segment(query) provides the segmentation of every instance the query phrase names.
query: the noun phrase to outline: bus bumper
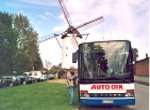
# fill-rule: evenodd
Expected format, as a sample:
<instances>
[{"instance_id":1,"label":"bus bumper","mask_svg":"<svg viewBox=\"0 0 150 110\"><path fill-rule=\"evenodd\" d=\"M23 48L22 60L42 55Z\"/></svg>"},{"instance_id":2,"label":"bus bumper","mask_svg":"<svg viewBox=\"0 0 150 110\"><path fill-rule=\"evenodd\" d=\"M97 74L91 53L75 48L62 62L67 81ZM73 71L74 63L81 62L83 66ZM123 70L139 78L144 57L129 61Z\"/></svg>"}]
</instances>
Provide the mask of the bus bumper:
<instances>
[{"instance_id":1,"label":"bus bumper","mask_svg":"<svg viewBox=\"0 0 150 110\"><path fill-rule=\"evenodd\" d=\"M80 104L83 105L135 105L135 98L133 97L132 99L131 97L129 98L122 97L124 98L80 98Z\"/></svg>"}]
</instances>

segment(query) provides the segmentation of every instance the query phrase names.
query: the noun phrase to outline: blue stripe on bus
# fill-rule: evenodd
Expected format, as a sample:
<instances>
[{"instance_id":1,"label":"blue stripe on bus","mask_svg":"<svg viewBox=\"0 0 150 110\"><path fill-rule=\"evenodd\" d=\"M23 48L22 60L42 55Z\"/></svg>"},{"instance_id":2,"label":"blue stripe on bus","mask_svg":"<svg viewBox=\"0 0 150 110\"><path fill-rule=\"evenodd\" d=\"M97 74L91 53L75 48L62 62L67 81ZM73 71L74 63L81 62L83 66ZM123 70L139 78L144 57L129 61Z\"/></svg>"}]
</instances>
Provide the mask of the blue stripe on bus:
<instances>
[{"instance_id":1,"label":"blue stripe on bus","mask_svg":"<svg viewBox=\"0 0 150 110\"><path fill-rule=\"evenodd\" d=\"M99 99L135 99L135 97L93 97L95 98L91 97L80 97L80 99L94 99L92 100Z\"/></svg>"},{"instance_id":2,"label":"blue stripe on bus","mask_svg":"<svg viewBox=\"0 0 150 110\"><path fill-rule=\"evenodd\" d=\"M119 98L118 99L116 98L112 99L110 98L106 98L102 99L102 98L97 99L99 98L93 99L91 98L87 99L89 98L84 99L86 98L80 99L80 104L83 105L104 105L108 104L113 105L135 105L135 98L131 97L133 98L121 98L123 99Z\"/></svg>"}]
</instances>

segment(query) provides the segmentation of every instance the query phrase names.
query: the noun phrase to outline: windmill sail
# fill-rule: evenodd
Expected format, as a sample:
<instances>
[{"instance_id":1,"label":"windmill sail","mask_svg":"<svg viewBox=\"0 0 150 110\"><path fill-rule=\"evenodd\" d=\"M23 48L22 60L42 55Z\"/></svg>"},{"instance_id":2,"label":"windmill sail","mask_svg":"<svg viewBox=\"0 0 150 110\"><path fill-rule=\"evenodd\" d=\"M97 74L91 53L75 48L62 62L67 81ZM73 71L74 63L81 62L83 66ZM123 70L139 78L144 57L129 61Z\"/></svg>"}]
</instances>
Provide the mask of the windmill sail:
<instances>
[{"instance_id":1,"label":"windmill sail","mask_svg":"<svg viewBox=\"0 0 150 110\"><path fill-rule=\"evenodd\" d=\"M101 16L99 17L84 23L79 25L76 27L72 26L72 24L69 13L68 12L67 8L64 2L64 0L58 0L60 6L62 10L64 16L67 22L69 27L66 29L67 30L57 35L62 35L62 37L61 37L63 41L63 42L62 46L61 45L59 41L55 35L54 36L56 39L59 46L60 47L62 47L61 50L62 50L62 68L68 69L72 66L75 66L73 67L77 68L77 63L72 63L72 53L73 53L78 50L78 40L76 39L81 38L82 38L82 36L78 30L76 29L85 28L83 27L90 26L91 28L91 25L96 24L104 18ZM50 40L49 39L49 38L46 39L42 41Z\"/></svg>"},{"instance_id":2,"label":"windmill sail","mask_svg":"<svg viewBox=\"0 0 150 110\"><path fill-rule=\"evenodd\" d=\"M75 29L78 29L88 25L95 24L101 21L103 18L102 16L99 17L94 19L84 23L76 27Z\"/></svg>"},{"instance_id":3,"label":"windmill sail","mask_svg":"<svg viewBox=\"0 0 150 110\"><path fill-rule=\"evenodd\" d=\"M70 16L65 5L64 1L62 0L58 0L63 13L66 20L70 28L71 24L71 21Z\"/></svg>"}]
</instances>

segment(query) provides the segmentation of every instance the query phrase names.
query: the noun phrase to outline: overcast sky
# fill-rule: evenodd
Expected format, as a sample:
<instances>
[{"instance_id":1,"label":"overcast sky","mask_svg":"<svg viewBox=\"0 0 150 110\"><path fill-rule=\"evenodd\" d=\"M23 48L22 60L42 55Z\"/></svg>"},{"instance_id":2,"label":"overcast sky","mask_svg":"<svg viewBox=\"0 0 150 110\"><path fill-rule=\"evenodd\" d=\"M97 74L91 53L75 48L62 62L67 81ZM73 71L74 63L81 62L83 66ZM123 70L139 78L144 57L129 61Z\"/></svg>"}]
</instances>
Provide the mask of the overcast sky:
<instances>
[{"instance_id":1,"label":"overcast sky","mask_svg":"<svg viewBox=\"0 0 150 110\"><path fill-rule=\"evenodd\" d=\"M149 4L149 0L64 0L66 6L70 16L70 21L72 25L76 27L82 23L100 16L103 16L104 20L100 22L96 25L94 24L87 28L80 30L79 31L84 34L85 33L89 33L89 38L88 36L87 41L99 40L114 39L122 39L131 40L132 45L133 47L138 49L139 53L139 59L145 58L145 54L148 53L149 55ZM31 24L38 33L39 34L39 38L47 36L52 36L54 33L61 32L65 31L67 29L68 25L64 17L61 9L59 5L58 0L0 0L0 11L2 11L19 14L20 13L28 17L30 21ZM42 52L45 50L41 50L42 54L45 56L44 59L48 59L51 63L51 56L47 53L49 52ZM49 46L53 46L52 49L58 43L56 42L50 45ZM48 48L48 45L44 44L41 44L47 46ZM51 48L52 47L49 47L50 50Z\"/></svg>"}]
</instances>

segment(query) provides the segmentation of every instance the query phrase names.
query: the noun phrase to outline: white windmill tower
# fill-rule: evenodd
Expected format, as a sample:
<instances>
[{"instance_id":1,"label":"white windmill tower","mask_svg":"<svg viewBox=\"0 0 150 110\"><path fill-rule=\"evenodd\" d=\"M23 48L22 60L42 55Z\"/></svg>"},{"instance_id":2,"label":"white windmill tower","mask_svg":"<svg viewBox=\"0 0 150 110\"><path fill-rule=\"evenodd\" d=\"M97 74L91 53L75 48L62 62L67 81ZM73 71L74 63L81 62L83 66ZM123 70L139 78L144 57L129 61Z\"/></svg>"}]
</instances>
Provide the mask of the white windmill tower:
<instances>
[{"instance_id":1,"label":"white windmill tower","mask_svg":"<svg viewBox=\"0 0 150 110\"><path fill-rule=\"evenodd\" d=\"M77 68L77 63L72 63L72 53L76 52L78 49L78 43L77 39L83 38L79 35L81 34L71 26L66 30L67 34L63 35L62 36L63 41L62 48L62 68L68 69L72 66L75 68Z\"/></svg>"},{"instance_id":2,"label":"white windmill tower","mask_svg":"<svg viewBox=\"0 0 150 110\"><path fill-rule=\"evenodd\" d=\"M93 22L95 24L104 18L101 16L97 18L90 21L84 23L76 27L73 27L71 21L70 16L65 5L64 1L62 0L58 0L61 8L63 12L65 18L69 26L67 30L66 31L59 34L54 34L54 36L56 39L58 43L62 50L62 58L61 67L64 69L68 69L73 66L76 70L77 68L77 63L72 63L72 54L78 50L78 40L82 38L82 33L81 35L77 29L83 28L85 26L90 24L90 26ZM63 44L61 46L59 42L59 41L56 36L59 36L57 35L62 35ZM50 39L45 39L48 40ZM43 41L45 41L44 39Z\"/></svg>"}]
</instances>

